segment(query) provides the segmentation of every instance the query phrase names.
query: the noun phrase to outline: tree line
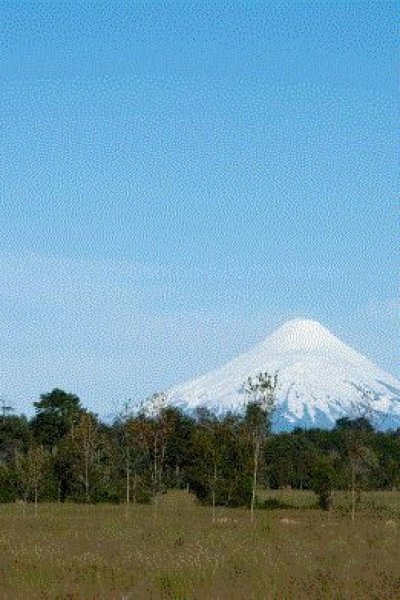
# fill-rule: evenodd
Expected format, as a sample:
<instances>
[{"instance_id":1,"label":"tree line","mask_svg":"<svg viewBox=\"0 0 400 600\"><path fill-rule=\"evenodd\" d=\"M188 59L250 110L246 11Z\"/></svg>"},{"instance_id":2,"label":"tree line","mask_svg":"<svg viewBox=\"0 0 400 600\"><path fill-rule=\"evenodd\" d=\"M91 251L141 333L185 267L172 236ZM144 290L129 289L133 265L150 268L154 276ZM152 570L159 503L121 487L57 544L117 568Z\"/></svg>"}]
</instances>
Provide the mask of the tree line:
<instances>
[{"instance_id":1,"label":"tree line","mask_svg":"<svg viewBox=\"0 0 400 600\"><path fill-rule=\"evenodd\" d=\"M325 509L330 508L333 489L348 490L351 495L353 517L362 489L397 489L400 485L400 430L388 432L376 431L366 417L339 419L332 430L298 428L289 433L271 433L275 400L276 378L265 373L247 381L244 387L250 399L243 414L227 414L220 418L203 408L191 416L167 404L164 394L155 394L142 410L132 413L129 403L111 425L104 423L93 413L85 409L77 396L57 389L43 395L34 403L35 413L32 418L3 413L0 417L0 502L66 502L157 503L159 495L170 489L186 489L195 494L199 502L213 506L247 506L252 511L269 503L259 498L260 488L312 489L316 492L320 506Z\"/></svg>"}]
</instances>

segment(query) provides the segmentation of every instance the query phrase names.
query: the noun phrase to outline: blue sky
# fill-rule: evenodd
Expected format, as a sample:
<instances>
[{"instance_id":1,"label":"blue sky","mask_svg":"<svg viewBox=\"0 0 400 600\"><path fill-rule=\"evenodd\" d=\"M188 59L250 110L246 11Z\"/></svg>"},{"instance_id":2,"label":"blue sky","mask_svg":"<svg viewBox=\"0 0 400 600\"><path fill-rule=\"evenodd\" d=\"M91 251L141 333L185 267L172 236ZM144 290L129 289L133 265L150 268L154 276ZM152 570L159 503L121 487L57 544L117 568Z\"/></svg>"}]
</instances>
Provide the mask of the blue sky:
<instances>
[{"instance_id":1,"label":"blue sky","mask_svg":"<svg viewBox=\"0 0 400 600\"><path fill-rule=\"evenodd\" d=\"M294 316L314 317L378 364L399 375L398 222L396 198L397 168L397 11L395 2L103 2L3 2L0 6L2 27L0 91L2 131L0 262L0 331L2 342L0 393L19 410L26 410L39 394L57 386L80 395L85 405L102 413L111 412L129 396L138 400L217 366L266 336L277 325Z\"/></svg>"}]
</instances>

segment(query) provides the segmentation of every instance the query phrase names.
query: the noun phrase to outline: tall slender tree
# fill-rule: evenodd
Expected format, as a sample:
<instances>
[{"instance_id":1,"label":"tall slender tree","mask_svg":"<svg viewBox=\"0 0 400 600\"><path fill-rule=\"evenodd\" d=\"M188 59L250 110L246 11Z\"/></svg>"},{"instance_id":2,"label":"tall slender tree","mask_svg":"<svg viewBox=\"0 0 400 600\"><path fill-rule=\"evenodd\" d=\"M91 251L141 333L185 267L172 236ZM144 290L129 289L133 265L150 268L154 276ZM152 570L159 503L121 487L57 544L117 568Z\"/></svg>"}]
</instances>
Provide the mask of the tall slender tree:
<instances>
[{"instance_id":1,"label":"tall slender tree","mask_svg":"<svg viewBox=\"0 0 400 600\"><path fill-rule=\"evenodd\" d=\"M37 507L40 488L44 480L46 469L49 463L49 454L42 446L35 444L28 449L27 453L21 456L19 462L19 474L22 485L24 500L26 501L28 498L33 496L35 507L35 514L37 511Z\"/></svg>"},{"instance_id":2,"label":"tall slender tree","mask_svg":"<svg viewBox=\"0 0 400 600\"><path fill-rule=\"evenodd\" d=\"M98 424L94 415L88 412L82 414L78 423L71 434L73 442L79 458L78 471L80 471L84 482L85 499L88 504L91 499L91 480L92 468L94 464L98 447L99 438L98 431Z\"/></svg>"},{"instance_id":3,"label":"tall slender tree","mask_svg":"<svg viewBox=\"0 0 400 600\"><path fill-rule=\"evenodd\" d=\"M256 500L257 481L258 475L261 451L263 450L267 437L271 430L273 412L275 408L276 400L276 392L278 384L278 374L271 375L266 372L261 372L257 376L248 378L247 382L244 383L244 391L250 400L247 405L246 410L245 420L248 427L251 439L253 455L253 475L252 492L250 508L252 522L254 519L254 511Z\"/></svg>"},{"instance_id":4,"label":"tall slender tree","mask_svg":"<svg viewBox=\"0 0 400 600\"><path fill-rule=\"evenodd\" d=\"M132 417L131 404L131 400L129 400L124 403L124 409L120 416L122 439L121 438L123 458L125 467L125 499L127 505L131 502L131 467L133 450L132 429L130 426Z\"/></svg>"},{"instance_id":5,"label":"tall slender tree","mask_svg":"<svg viewBox=\"0 0 400 600\"><path fill-rule=\"evenodd\" d=\"M204 412L198 422L198 426L194 434L193 443L197 452L201 457L201 468L205 475L211 495L212 511L212 519L215 523L216 509L216 500L217 488L222 450L222 444L221 425L216 418L207 412Z\"/></svg>"},{"instance_id":6,"label":"tall slender tree","mask_svg":"<svg viewBox=\"0 0 400 600\"><path fill-rule=\"evenodd\" d=\"M353 417L343 417L336 422L336 429L342 432L344 444L344 448L348 463L349 477L349 485L351 493L351 518L354 523L355 519L356 504L360 502L362 485L367 472L375 468L378 463L377 457L369 446L369 442L370 434L373 430L372 421L374 413L371 400L371 392L365 388L360 388L360 397L358 402L353 403L352 409Z\"/></svg>"}]
</instances>

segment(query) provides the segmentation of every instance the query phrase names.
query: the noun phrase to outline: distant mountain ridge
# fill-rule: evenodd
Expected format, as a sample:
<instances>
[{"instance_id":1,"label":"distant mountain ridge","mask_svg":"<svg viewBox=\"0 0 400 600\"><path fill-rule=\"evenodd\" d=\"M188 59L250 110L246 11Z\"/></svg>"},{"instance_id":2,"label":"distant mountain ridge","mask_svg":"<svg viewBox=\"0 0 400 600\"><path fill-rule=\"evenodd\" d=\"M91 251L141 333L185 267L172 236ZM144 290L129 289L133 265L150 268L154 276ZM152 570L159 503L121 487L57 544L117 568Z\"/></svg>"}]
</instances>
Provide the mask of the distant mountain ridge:
<instances>
[{"instance_id":1,"label":"distant mountain ridge","mask_svg":"<svg viewBox=\"0 0 400 600\"><path fill-rule=\"evenodd\" d=\"M288 322L268 336L265 340L247 352L230 361L224 366L198 378L173 388L166 394L169 403L191 412L200 407L205 407L220 415L229 411L236 412L243 410L247 399L242 387L247 378L261 372L278 373L277 409L274 416L274 430L290 430L296 427L314 427L331 428L338 418L345 416L356 417L369 406L369 414L378 429L400 428L400 381L374 364L367 358L344 343L318 322L310 319L296 319Z\"/></svg>"}]
</instances>

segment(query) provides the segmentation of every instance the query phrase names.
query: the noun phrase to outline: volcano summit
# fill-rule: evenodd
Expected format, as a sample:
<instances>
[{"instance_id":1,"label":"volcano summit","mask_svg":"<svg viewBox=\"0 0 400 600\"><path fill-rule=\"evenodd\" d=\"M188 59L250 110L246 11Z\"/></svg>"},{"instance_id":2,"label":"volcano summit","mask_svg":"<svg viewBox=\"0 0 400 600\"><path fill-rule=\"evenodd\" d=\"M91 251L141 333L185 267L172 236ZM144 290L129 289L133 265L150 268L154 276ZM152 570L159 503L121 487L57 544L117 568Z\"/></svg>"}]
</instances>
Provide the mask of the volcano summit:
<instances>
[{"instance_id":1,"label":"volcano summit","mask_svg":"<svg viewBox=\"0 0 400 600\"><path fill-rule=\"evenodd\" d=\"M249 376L253 376L260 372L278 373L277 409L274 415L274 430L290 430L296 427L332 427L337 419L344 416L355 417L367 411L375 426L381 429L396 428L400 426L400 381L374 364L364 356L345 344L317 321L306 319L294 319L285 324L252 349L229 362L224 366L192 381L177 386L168 392L168 402L190 412L203 406L218 414L242 411L247 399L243 389L243 384Z\"/></svg>"}]
</instances>

